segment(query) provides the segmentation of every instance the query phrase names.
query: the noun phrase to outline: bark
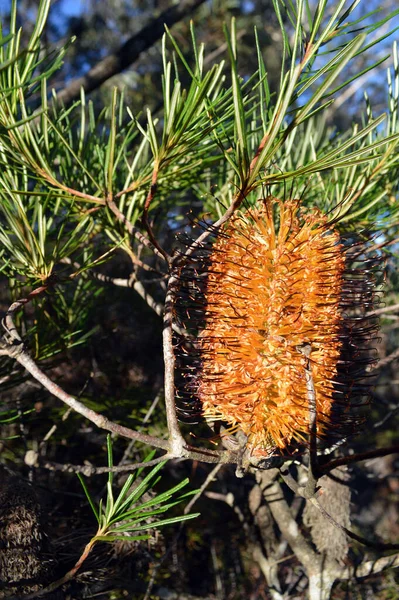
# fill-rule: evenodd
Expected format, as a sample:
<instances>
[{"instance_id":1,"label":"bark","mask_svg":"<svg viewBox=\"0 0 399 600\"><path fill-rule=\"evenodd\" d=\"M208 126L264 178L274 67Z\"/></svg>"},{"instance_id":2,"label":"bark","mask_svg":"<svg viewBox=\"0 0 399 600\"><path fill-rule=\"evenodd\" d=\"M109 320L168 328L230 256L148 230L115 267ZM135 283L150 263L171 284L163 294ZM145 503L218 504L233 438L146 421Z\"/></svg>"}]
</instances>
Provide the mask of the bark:
<instances>
[{"instance_id":1,"label":"bark","mask_svg":"<svg viewBox=\"0 0 399 600\"><path fill-rule=\"evenodd\" d=\"M349 548L348 538L344 531L338 528L332 523L328 521L318 508L308 501L306 505L303 517L304 524L310 529L312 540L321 556L326 556L328 559L335 560L340 564L344 564ZM349 476L347 471L347 467L340 467L331 472L331 476L325 476L319 479L318 483L321 487L321 492L319 496L319 502L330 515L340 524L347 529L350 529L350 509L351 491L348 484Z\"/></svg>"}]
</instances>

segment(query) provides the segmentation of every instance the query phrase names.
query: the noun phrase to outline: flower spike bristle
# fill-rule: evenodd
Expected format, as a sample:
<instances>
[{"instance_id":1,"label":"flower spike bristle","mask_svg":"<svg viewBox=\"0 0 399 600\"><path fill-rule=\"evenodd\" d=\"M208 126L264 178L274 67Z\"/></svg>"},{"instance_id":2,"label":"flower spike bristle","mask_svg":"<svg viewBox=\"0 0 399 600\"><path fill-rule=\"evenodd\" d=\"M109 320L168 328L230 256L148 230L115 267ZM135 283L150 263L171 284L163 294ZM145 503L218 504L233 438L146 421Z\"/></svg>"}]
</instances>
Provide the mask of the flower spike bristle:
<instances>
[{"instance_id":1,"label":"flower spike bristle","mask_svg":"<svg viewBox=\"0 0 399 600\"><path fill-rule=\"evenodd\" d=\"M241 430L247 438L247 447L252 453L268 455L306 445L309 434L309 404L306 367L311 374L315 393L317 436L324 439L332 433L339 436L346 435L351 421L355 422L352 408L367 396L367 367L371 361L369 340L376 334L377 322L367 316L375 302L375 259L354 262L352 256L359 256L359 249L353 239L349 242L317 208L301 213L298 201L280 201L269 197L254 207L234 215L217 234L212 246L201 253L182 276L182 288L188 289L191 300L190 318L199 323L199 332L195 349L190 354L194 358L186 369L186 390L198 400L203 417L208 421L222 421L230 432ZM301 349L305 346L310 350L308 360Z\"/></svg>"}]
</instances>

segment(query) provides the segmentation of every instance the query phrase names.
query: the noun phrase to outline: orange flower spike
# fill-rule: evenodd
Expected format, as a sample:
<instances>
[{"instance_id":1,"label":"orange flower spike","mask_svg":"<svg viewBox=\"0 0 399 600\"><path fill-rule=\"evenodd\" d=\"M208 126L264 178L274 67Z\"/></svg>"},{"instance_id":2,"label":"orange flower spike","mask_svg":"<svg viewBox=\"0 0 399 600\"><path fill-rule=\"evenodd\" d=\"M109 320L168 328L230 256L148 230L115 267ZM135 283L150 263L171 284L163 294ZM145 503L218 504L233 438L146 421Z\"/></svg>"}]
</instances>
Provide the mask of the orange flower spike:
<instances>
[{"instance_id":1,"label":"orange flower spike","mask_svg":"<svg viewBox=\"0 0 399 600\"><path fill-rule=\"evenodd\" d=\"M276 448L284 449L294 440L303 442L307 437L309 413L303 356L296 347L307 342L312 346L311 363L316 396L319 430L320 435L328 420L333 400L333 387L341 346L339 335L341 318L340 301L345 263L338 233L328 226L327 219L317 211L299 219L297 203L269 201L262 206L234 216L216 241L211 253L205 297L206 303L205 326L200 335L201 372L197 380L197 392L206 419L223 421L235 429L239 427L248 437L248 445L254 450L272 451ZM275 217L279 221L278 230L275 226ZM272 214L279 208L279 216Z\"/></svg>"}]
</instances>

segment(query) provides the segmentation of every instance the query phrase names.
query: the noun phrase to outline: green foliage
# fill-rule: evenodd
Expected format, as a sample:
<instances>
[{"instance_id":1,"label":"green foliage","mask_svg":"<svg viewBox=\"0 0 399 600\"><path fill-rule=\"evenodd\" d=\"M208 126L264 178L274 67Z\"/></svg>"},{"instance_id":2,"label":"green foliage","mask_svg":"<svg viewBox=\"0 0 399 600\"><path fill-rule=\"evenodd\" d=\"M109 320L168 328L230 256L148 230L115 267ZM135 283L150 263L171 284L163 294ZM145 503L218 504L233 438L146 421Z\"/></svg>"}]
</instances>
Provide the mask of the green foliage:
<instances>
[{"instance_id":1,"label":"green foliage","mask_svg":"<svg viewBox=\"0 0 399 600\"><path fill-rule=\"evenodd\" d=\"M397 167L397 88L390 79L389 116L384 130L381 126L384 116L373 118L369 109L363 126L341 135L326 131L321 137L322 117L335 95L348 81L334 88L334 84L346 65L370 47L366 38L378 25L363 25L361 20L349 21L356 2L346 10L342 0L327 17L327 2L321 0L312 15L309 5L302 0L287 6L275 0L275 9L281 25L283 48L280 88L277 95L270 94L266 69L258 42L259 71L246 81L240 78L235 25L225 30L231 74L226 78L224 61L209 67L204 62L204 46L198 46L192 29L195 66L189 67L170 31L163 41L163 81L164 113L161 122L148 112L141 122L124 104L123 96L114 91L109 107L97 116L83 95L80 102L68 109L58 106L55 94L48 100L48 82L55 69L59 68L66 50L44 58L39 54L41 36L50 2L40 2L36 26L26 49L21 50L15 24L16 1L13 6L10 35L4 39L1 48L1 154L4 167L1 176L2 219L0 233L7 276L19 274L33 282L49 279L59 261L83 251L89 239L104 245L130 244L123 229L106 210L106 200L112 197L124 215L134 224L139 219L154 170L157 175L157 192L151 208L165 218L173 207L187 201L187 192L201 190L223 179L222 203L238 193L246 197L256 197L264 186L279 188L280 182L293 181L299 190L312 182L328 205L347 219L355 220L361 215L385 214L388 177ZM179 75L178 59L192 80L189 88L184 90ZM295 35L289 36L282 14L285 9ZM37 109L30 100L40 89L41 103ZM169 59L168 37L176 54ZM357 32L348 39L343 38L351 31Z\"/></svg>"},{"instance_id":2,"label":"green foliage","mask_svg":"<svg viewBox=\"0 0 399 600\"><path fill-rule=\"evenodd\" d=\"M90 495L82 476L78 474L82 486L98 523L98 531L91 540L91 545L99 541L112 542L117 540L132 541L147 539L151 536L147 534L141 535L140 532L185 521L197 517L199 513L178 516L154 521L153 518L163 514L195 493L190 491L182 495L177 494L188 484L189 480L185 479L174 487L158 495L152 495L150 499L142 501L143 496L151 492L160 479L157 474L168 461L163 461L157 465L144 477L140 479L143 468L137 470L129 476L115 499L113 489L113 472L109 472L106 490L106 501L100 500L98 507ZM113 458L111 437L107 436L108 466L113 468ZM154 452L147 457L148 461L154 457Z\"/></svg>"}]
</instances>

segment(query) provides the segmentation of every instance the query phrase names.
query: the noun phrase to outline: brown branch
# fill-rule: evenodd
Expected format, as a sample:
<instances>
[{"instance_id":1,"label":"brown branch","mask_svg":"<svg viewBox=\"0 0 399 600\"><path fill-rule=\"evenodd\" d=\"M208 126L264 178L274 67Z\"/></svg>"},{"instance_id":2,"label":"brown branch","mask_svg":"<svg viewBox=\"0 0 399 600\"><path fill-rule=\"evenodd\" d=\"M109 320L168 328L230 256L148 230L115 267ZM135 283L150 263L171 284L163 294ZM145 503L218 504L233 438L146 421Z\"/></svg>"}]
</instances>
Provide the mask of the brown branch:
<instances>
[{"instance_id":1,"label":"brown branch","mask_svg":"<svg viewBox=\"0 0 399 600\"><path fill-rule=\"evenodd\" d=\"M43 450L43 449L48 441L56 431L58 426L57 424L53 424L50 429L45 435L41 441L38 447L38 451L31 449L26 452L24 460L25 464L32 466L37 466L38 461L39 457L39 451ZM80 391L78 395L78 399L80 399L88 386L91 379L91 375L86 381ZM72 413L72 409L68 408L62 416L61 420L64 422L68 419L69 415Z\"/></svg>"},{"instance_id":2,"label":"brown branch","mask_svg":"<svg viewBox=\"0 0 399 600\"><path fill-rule=\"evenodd\" d=\"M340 524L328 513L320 503L315 495L310 496L306 487L300 486L286 469L280 469L280 473L284 481L294 493L304 498L316 507L330 523L334 525L338 529L342 531L350 538L366 546L379 550L395 550L399 549L399 544L394 544L374 542L356 534ZM339 459L336 461L332 461L335 467L345 464L341 462L337 464Z\"/></svg>"},{"instance_id":3,"label":"brown branch","mask_svg":"<svg viewBox=\"0 0 399 600\"><path fill-rule=\"evenodd\" d=\"M399 445L394 445L389 447L373 450L362 453L352 455L331 460L325 464L319 466L320 471L323 475L328 473L337 467L343 465L349 465L349 464L383 456L399 453Z\"/></svg>"},{"instance_id":4,"label":"brown branch","mask_svg":"<svg viewBox=\"0 0 399 600\"><path fill-rule=\"evenodd\" d=\"M9 356L17 361L42 385L52 394L78 413L92 422L98 427L126 438L135 440L151 446L163 449L168 451L169 457L196 460L208 463L236 464L237 456L231 452L188 447L179 431L180 439L174 429L169 440L165 440L135 431L111 421L104 416L88 408L82 403L65 392L61 387L56 384L42 371L25 351L22 343L11 346L3 343L0 347L0 356ZM178 426L176 418L176 426Z\"/></svg>"},{"instance_id":5,"label":"brown branch","mask_svg":"<svg viewBox=\"0 0 399 600\"><path fill-rule=\"evenodd\" d=\"M170 260L170 255L161 247L157 240L155 236L151 225L148 219L148 213L151 205L154 199L157 189L157 181L158 177L159 167L158 161L155 161L150 186L144 205L142 217L142 222L148 234L150 240L153 246L165 259L169 264Z\"/></svg>"},{"instance_id":6,"label":"brown branch","mask_svg":"<svg viewBox=\"0 0 399 600\"><path fill-rule=\"evenodd\" d=\"M48 285L46 284L35 289L26 296L28 297L19 299L11 304L7 311L5 316L2 322L2 324L7 333L8 339L10 343L21 344L22 340L15 326L13 319L15 312L31 301L35 296L39 295L48 289Z\"/></svg>"},{"instance_id":7,"label":"brown branch","mask_svg":"<svg viewBox=\"0 0 399 600\"><path fill-rule=\"evenodd\" d=\"M172 260L173 264L180 267L195 251L195 250L203 245L210 235L214 234L229 220L245 199L245 193L240 190L236 194L232 202L224 214L215 223L211 225L201 234L198 237L187 249L184 253L175 256Z\"/></svg>"},{"instance_id":8,"label":"brown branch","mask_svg":"<svg viewBox=\"0 0 399 600\"><path fill-rule=\"evenodd\" d=\"M127 278L119 278L113 277L94 271L91 269L85 269L83 272L102 283L114 285L118 287L133 288L147 304L158 316L163 317L164 308L163 305L157 302L147 291L142 283L136 279L134 274ZM78 270L82 269L81 265L75 261L73 263L70 258L66 257L61 262L72 265ZM178 333L182 333L179 328Z\"/></svg>"},{"instance_id":9,"label":"brown branch","mask_svg":"<svg viewBox=\"0 0 399 600\"><path fill-rule=\"evenodd\" d=\"M52 178L49 182L60 189L66 192L71 196L78 197L76 198L81 198L86 201L95 203L97 205L102 205L100 206L107 204L104 198L97 197L87 193L69 187L58 181ZM45 175L43 172L42 174L44 177Z\"/></svg>"},{"instance_id":10,"label":"brown branch","mask_svg":"<svg viewBox=\"0 0 399 600\"><path fill-rule=\"evenodd\" d=\"M159 303L148 293L143 284L134 277L124 278L114 278L101 273L90 271L89 275L103 283L108 283L120 287L133 288L147 304L158 316L163 317L164 308L163 305Z\"/></svg>"},{"instance_id":11,"label":"brown branch","mask_svg":"<svg viewBox=\"0 0 399 600\"><path fill-rule=\"evenodd\" d=\"M192 498L187 505L184 510L185 515L189 513L193 506L204 492L207 487L215 480L216 476L223 465L219 464L212 469L201 486L196 494Z\"/></svg>"},{"instance_id":12,"label":"brown branch","mask_svg":"<svg viewBox=\"0 0 399 600\"><path fill-rule=\"evenodd\" d=\"M68 105L80 97L81 89L88 93L94 90L111 77L119 73L136 61L143 52L151 47L161 38L165 31L164 26L170 27L190 14L205 1L203 0L184 0L174 4L161 13L159 17L153 19L136 34L131 37L120 47L118 51L110 55L96 64L87 74L74 80L65 88L57 94L58 101L66 105Z\"/></svg>"},{"instance_id":13,"label":"brown branch","mask_svg":"<svg viewBox=\"0 0 399 600\"><path fill-rule=\"evenodd\" d=\"M49 593L58 589L62 585L67 582L72 580L75 576L77 572L81 567L91 552L96 542L96 541L93 537L85 547L81 555L76 563L63 577L52 583L46 587L33 593L22 597L26 600L34 600L37 598L45 596ZM13 597L9 600L19 600L19 597Z\"/></svg>"},{"instance_id":14,"label":"brown branch","mask_svg":"<svg viewBox=\"0 0 399 600\"><path fill-rule=\"evenodd\" d=\"M101 429L115 433L123 437L166 450L171 457L192 459L210 463L235 464L240 460L239 454L229 451L210 450L201 448L193 448L187 445L180 431L175 406L175 398L174 375L175 359L173 345L173 309L177 277L172 273L169 280L165 305L163 339L164 337L165 389L165 397L166 411L169 439L165 440L135 431L111 421L104 416L87 407L81 402L68 394L45 374L36 364L26 351L21 338L15 326L13 319L14 312L28 302L32 296L42 292L46 287L42 286L24 298L13 303L7 312L2 324L6 331L5 339L0 341L0 356L8 356L18 362L42 385L53 395L59 399L72 409L92 422Z\"/></svg>"},{"instance_id":15,"label":"brown branch","mask_svg":"<svg viewBox=\"0 0 399 600\"><path fill-rule=\"evenodd\" d=\"M153 245L151 241L147 238L133 225L119 209L113 200L108 200L107 203L108 208L110 209L117 218L125 227L127 231L146 247L150 249L160 258L165 259L165 256L159 251L157 247Z\"/></svg>"},{"instance_id":16,"label":"brown branch","mask_svg":"<svg viewBox=\"0 0 399 600\"><path fill-rule=\"evenodd\" d=\"M44 387L53 395L59 399L75 411L92 422L101 429L112 432L127 438L132 439L163 449L168 450L168 442L145 434L139 433L116 423L110 420L104 416L87 407L81 402L68 394L59 386L50 379L36 364L24 349L23 344L11 346L5 346L0 350L0 354L7 355L13 358L17 361Z\"/></svg>"}]
</instances>

